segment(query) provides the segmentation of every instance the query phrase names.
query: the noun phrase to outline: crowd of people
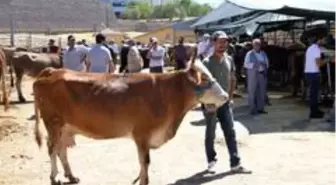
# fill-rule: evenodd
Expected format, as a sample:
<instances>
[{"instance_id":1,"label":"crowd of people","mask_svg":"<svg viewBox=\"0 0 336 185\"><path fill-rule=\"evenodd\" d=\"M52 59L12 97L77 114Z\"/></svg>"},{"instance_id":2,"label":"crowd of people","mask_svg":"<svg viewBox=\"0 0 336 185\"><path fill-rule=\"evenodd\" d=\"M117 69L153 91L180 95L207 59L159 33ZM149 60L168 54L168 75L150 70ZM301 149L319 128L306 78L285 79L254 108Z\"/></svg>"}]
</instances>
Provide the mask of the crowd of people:
<instances>
[{"instance_id":1,"label":"crowd of people","mask_svg":"<svg viewBox=\"0 0 336 185\"><path fill-rule=\"evenodd\" d=\"M96 43L90 46L86 44L86 40L77 41L73 35L68 36L67 43L67 47L61 52L63 60L64 67L72 70L92 72L114 72L117 61L120 61L119 73L126 72L140 72L144 65L144 58L139 51L147 49L145 58L149 60L149 64L150 72L157 73L162 73L164 70L164 59L167 54L167 49L161 45L155 37L150 38L148 44L143 44L127 37L123 40L120 46L113 41L107 42L106 37L102 34L97 34L95 39ZM176 58L179 62L178 70L186 67L185 62L187 61L186 50L178 46L176 47L179 51ZM45 52L50 53L59 53L59 48L55 45L55 41L51 38ZM183 42L184 38L180 38L180 42ZM184 55L180 53L185 52Z\"/></svg>"},{"instance_id":2,"label":"crowd of people","mask_svg":"<svg viewBox=\"0 0 336 185\"><path fill-rule=\"evenodd\" d=\"M236 66L230 45L230 40L224 31L218 31L210 35L205 33L197 46L196 57L202 61L224 90L228 92L231 100L215 111L212 105L202 105L202 108L206 122L206 128L205 149L208 162L208 169L211 170L215 165L217 161L214 145L215 134L217 119L219 121L224 134L230 156L230 160L231 170L235 172L249 173L250 171L244 168L241 164L238 152L235 132L234 129L234 119L231 105L233 102L233 94L236 87L236 78L237 80ZM140 72L144 65L143 58L140 53L141 48L148 48L148 52L145 57L149 60L149 68L151 73L160 73L164 72L164 57L167 51L163 46L159 44L158 39L151 37L147 45L136 42L129 38L125 38L120 48L114 41L107 43L105 36L101 34L96 34L96 44L91 47L89 47L84 40L77 44L74 36L68 36L68 46L63 52L63 66L71 70L104 73L108 72L111 73L115 72L116 68L115 62L116 58L120 58L120 65L119 73L126 72ZM248 95L248 102L250 109L250 114L254 115L261 114L266 114L265 105L269 102L267 92L267 73L269 66L269 60L266 53L261 48L263 40L257 38L252 41L252 46L245 56L242 65L246 70ZM324 63L320 48L321 42L321 38L317 37L310 47L306 50L305 59L305 68L304 72L310 85L310 118L321 118L324 114L318 107L319 69ZM188 56L183 37L180 37L178 43L174 48L174 53L176 68L177 70L186 68L191 56ZM58 51L53 47L55 42L50 42L49 52L54 52Z\"/></svg>"}]
</instances>

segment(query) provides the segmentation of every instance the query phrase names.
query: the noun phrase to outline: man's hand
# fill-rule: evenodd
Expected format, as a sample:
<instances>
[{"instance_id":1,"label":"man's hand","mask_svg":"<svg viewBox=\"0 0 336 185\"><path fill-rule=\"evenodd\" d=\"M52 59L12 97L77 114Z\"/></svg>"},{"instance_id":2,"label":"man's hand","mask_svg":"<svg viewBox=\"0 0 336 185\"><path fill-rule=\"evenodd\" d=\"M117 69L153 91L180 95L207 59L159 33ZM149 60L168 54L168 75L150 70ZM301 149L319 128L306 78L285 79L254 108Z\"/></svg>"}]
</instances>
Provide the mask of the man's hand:
<instances>
[{"instance_id":1,"label":"man's hand","mask_svg":"<svg viewBox=\"0 0 336 185\"><path fill-rule=\"evenodd\" d=\"M229 101L229 105L233 105L234 103L234 102L233 98L230 98Z\"/></svg>"},{"instance_id":2,"label":"man's hand","mask_svg":"<svg viewBox=\"0 0 336 185\"><path fill-rule=\"evenodd\" d=\"M204 105L206 112L211 113L215 113L217 109L215 105L213 104L206 104Z\"/></svg>"},{"instance_id":3,"label":"man's hand","mask_svg":"<svg viewBox=\"0 0 336 185\"><path fill-rule=\"evenodd\" d=\"M335 63L335 56L334 54L331 60L331 63Z\"/></svg>"}]
</instances>

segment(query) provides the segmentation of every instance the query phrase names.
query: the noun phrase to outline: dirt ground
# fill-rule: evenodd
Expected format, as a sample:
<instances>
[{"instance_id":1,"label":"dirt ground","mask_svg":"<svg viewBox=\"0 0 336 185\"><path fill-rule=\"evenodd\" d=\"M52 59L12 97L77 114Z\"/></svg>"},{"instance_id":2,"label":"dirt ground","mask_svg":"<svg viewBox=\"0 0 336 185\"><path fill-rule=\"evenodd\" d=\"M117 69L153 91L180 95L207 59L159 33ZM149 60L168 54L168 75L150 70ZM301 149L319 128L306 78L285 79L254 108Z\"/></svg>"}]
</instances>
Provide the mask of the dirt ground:
<instances>
[{"instance_id":1,"label":"dirt ground","mask_svg":"<svg viewBox=\"0 0 336 185\"><path fill-rule=\"evenodd\" d=\"M247 110L244 99L236 99L235 112L236 119L242 122L250 132L251 135L239 139L239 149L244 165L254 172L249 175L231 175L227 173L229 169L228 156L223 137L218 127L217 141L216 145L219 161L215 174L205 174L206 162L204 148L204 124L200 110L196 109L187 114L175 138L159 149L151 152L150 179L150 184L157 185L199 185L203 184L220 185L228 184L241 185L331 185L335 184L335 134L324 121L310 121L306 120L308 112L306 107L292 99L272 99L273 106L267 107L269 114L253 117L246 115ZM10 112L5 113L0 108L0 185L41 185L49 184L50 165L46 149L45 143L40 151L33 138L33 128L34 122L26 120L33 114L33 105L31 101L25 104L13 103ZM139 166L135 146L131 141L122 139L116 140L96 141L79 136L76 139L78 146L70 150L69 157L75 174L82 179L80 185L129 185L138 174ZM30 83L25 82L24 92L28 99L32 101ZM13 92L12 100L17 101L16 93Z\"/></svg>"}]
</instances>

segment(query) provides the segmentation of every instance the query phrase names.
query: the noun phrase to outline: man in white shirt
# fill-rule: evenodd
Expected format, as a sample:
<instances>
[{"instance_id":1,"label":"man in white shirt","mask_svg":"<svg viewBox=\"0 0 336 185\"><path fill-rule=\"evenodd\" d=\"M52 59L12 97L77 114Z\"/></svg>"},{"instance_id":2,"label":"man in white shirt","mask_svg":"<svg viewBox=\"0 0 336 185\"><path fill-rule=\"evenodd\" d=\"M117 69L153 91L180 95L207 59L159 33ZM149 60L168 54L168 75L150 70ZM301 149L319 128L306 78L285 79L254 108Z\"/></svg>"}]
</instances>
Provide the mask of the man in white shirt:
<instances>
[{"instance_id":1,"label":"man in white shirt","mask_svg":"<svg viewBox=\"0 0 336 185\"><path fill-rule=\"evenodd\" d=\"M78 45L75 45L75 41L76 41L74 36L70 35L69 37L68 35L68 47L64 50L63 55L63 67L69 69L77 71L86 71L85 62L86 55L87 55L89 50L86 47Z\"/></svg>"},{"instance_id":2,"label":"man in white shirt","mask_svg":"<svg viewBox=\"0 0 336 185\"><path fill-rule=\"evenodd\" d=\"M114 72L114 66L113 62L112 57L108 48L103 45L106 40L105 36L101 34L97 34L96 37L96 45L92 47L88 54L88 71L94 73L103 73Z\"/></svg>"},{"instance_id":3,"label":"man in white shirt","mask_svg":"<svg viewBox=\"0 0 336 185\"><path fill-rule=\"evenodd\" d=\"M309 117L312 118L323 118L324 114L318 107L318 100L320 84L320 67L325 64L321 55L322 53L320 47L323 41L323 37L318 37L313 43L306 51L305 56L305 66L304 71L306 79L309 85L309 91L310 96L309 99L310 109L310 113Z\"/></svg>"},{"instance_id":4,"label":"man in white shirt","mask_svg":"<svg viewBox=\"0 0 336 185\"><path fill-rule=\"evenodd\" d=\"M198 44L197 49L197 57L200 57L201 60L208 57L213 53L214 47L213 47L210 39L210 35L208 34L204 34L201 42Z\"/></svg>"},{"instance_id":5,"label":"man in white shirt","mask_svg":"<svg viewBox=\"0 0 336 185\"><path fill-rule=\"evenodd\" d=\"M113 51L116 55L119 55L119 48L117 44L113 41L110 41L109 44L109 46Z\"/></svg>"},{"instance_id":6,"label":"man in white shirt","mask_svg":"<svg viewBox=\"0 0 336 185\"><path fill-rule=\"evenodd\" d=\"M158 45L158 41L157 39L153 37L152 40L152 46L148 52L147 59L148 57L150 61L149 62L150 72L155 73L162 73L164 68L164 64L165 50L162 46Z\"/></svg>"},{"instance_id":7,"label":"man in white shirt","mask_svg":"<svg viewBox=\"0 0 336 185\"><path fill-rule=\"evenodd\" d=\"M130 40L129 43L130 48L128 53L127 56L127 67L126 67L128 72L133 73L140 72L143 66L143 60L138 49L136 44L134 40Z\"/></svg>"},{"instance_id":8,"label":"man in white shirt","mask_svg":"<svg viewBox=\"0 0 336 185\"><path fill-rule=\"evenodd\" d=\"M244 66L247 70L248 95L248 101L250 108L250 112L252 115L260 113L263 114L268 113L264 109L266 98L267 76L267 71L269 64L268 58L265 52L261 50L261 43L260 39L254 39L252 43L253 45L253 49L247 53L245 57Z\"/></svg>"}]
</instances>

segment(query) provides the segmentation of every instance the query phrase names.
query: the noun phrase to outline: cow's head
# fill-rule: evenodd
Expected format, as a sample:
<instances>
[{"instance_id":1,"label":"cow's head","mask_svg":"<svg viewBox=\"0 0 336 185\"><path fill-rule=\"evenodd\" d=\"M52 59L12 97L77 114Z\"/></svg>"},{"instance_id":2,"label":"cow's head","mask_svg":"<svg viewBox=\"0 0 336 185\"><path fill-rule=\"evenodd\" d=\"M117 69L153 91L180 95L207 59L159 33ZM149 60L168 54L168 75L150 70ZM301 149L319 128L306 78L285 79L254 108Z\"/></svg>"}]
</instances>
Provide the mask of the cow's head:
<instances>
[{"instance_id":1,"label":"cow's head","mask_svg":"<svg viewBox=\"0 0 336 185\"><path fill-rule=\"evenodd\" d=\"M187 70L186 70L188 74L188 79L192 82L195 94L196 94L198 101L199 101L204 104L213 104L217 107L219 107L228 101L229 98L228 93L223 90L216 80L209 71L204 65L201 61L196 59L197 60L192 60Z\"/></svg>"}]
</instances>

